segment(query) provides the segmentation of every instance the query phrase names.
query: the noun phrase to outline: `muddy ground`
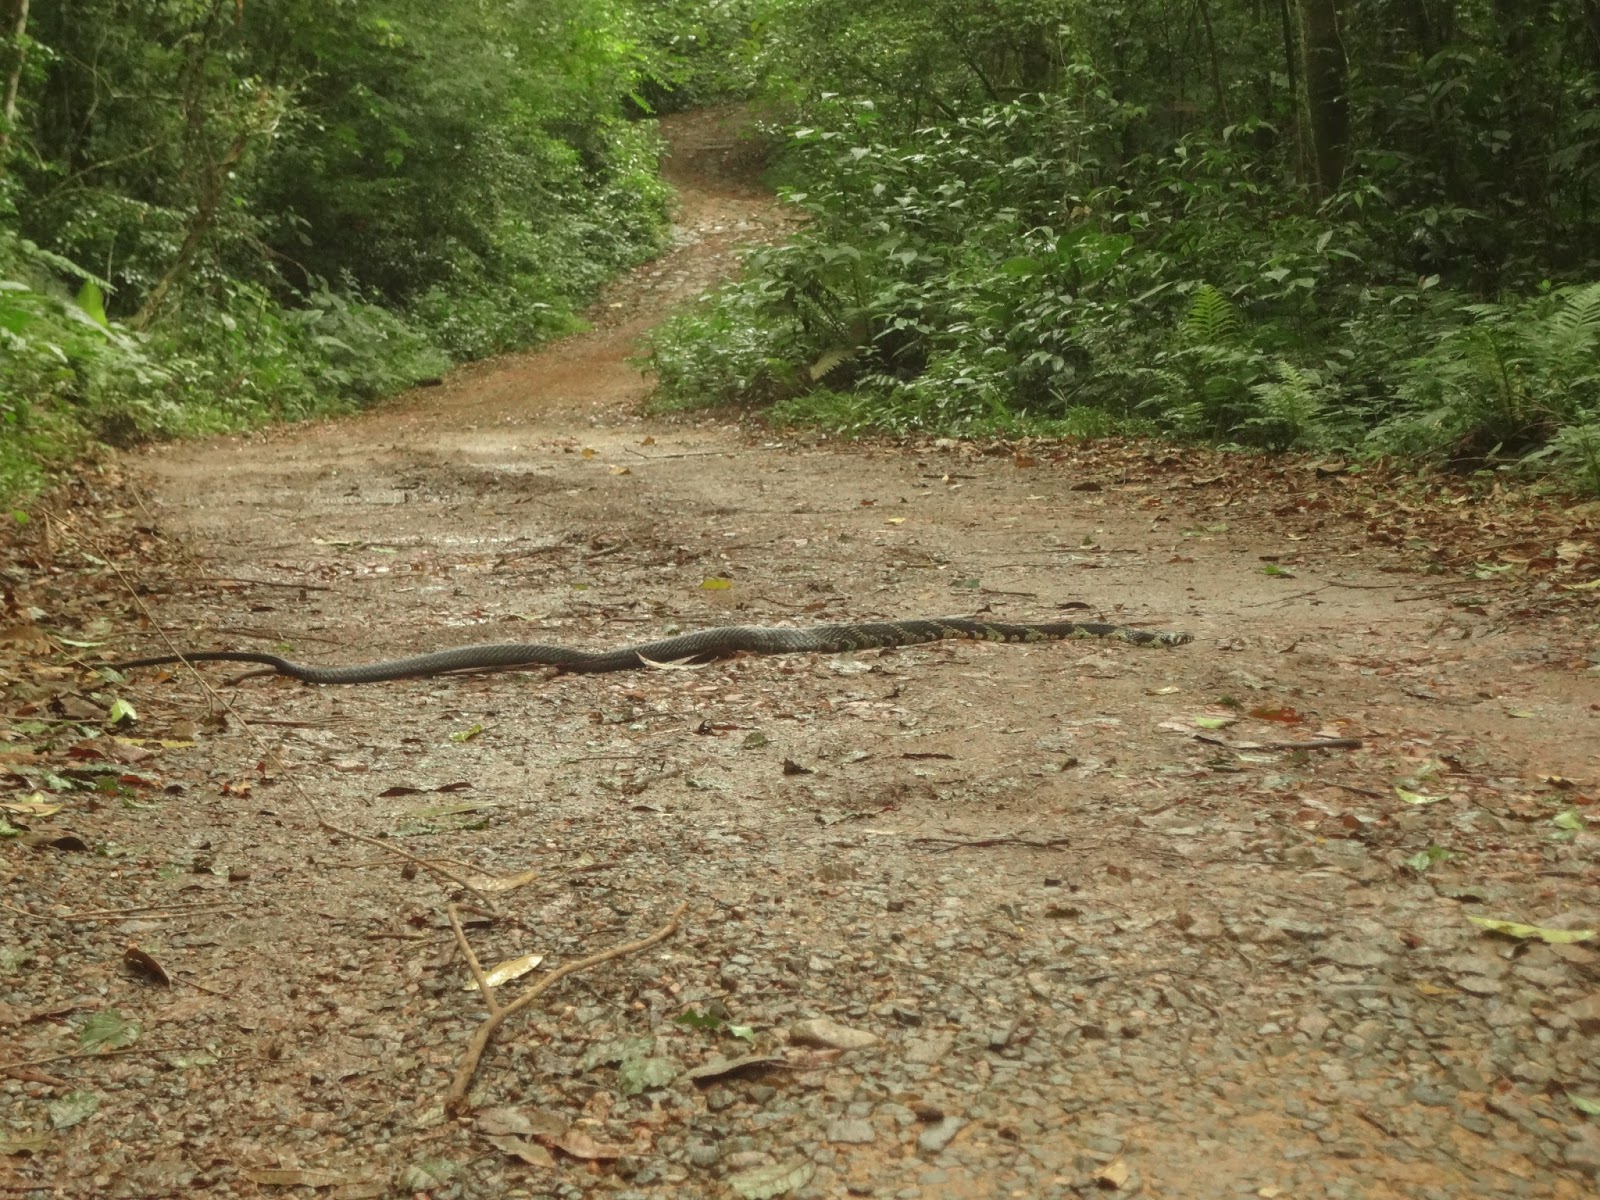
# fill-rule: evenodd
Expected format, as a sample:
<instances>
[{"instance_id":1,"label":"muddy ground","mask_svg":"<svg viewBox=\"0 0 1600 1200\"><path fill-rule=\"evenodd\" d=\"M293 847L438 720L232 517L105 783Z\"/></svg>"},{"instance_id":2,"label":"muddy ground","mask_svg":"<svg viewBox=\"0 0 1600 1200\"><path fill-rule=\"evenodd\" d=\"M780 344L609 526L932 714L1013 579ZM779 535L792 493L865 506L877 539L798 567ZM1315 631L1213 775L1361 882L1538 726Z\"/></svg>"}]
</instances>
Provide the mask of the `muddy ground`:
<instances>
[{"instance_id":1,"label":"muddy ground","mask_svg":"<svg viewBox=\"0 0 1600 1200\"><path fill-rule=\"evenodd\" d=\"M4 839L0 1191L20 1196L833 1197L1570 1197L1595 1195L1600 1155L1600 948L1594 799L1600 771L1600 680L1595 671L1593 511L1580 513L1547 558L1539 597L1503 598L1502 568L1444 570L1406 522L1412 507L1333 464L1263 464L1147 445L845 444L740 418L644 419L637 336L735 266L737 247L781 235L786 218L756 185L736 128L716 113L669 121L682 213L672 252L617 284L587 334L470 369L362 417L151 450L78 486L76 502L18 540L7 568ZM334 688L234 677L242 668L147 670L110 684L83 665L180 643L345 663L485 640L609 646L718 623L793 623L977 613L1000 619L1103 619L1194 633L1190 646L945 644L858 656L767 658L585 678L521 672ZM661 942L572 974L504 1024L457 1109L446 1094L485 1012L447 918L452 900L483 965L539 954L543 964L497 991L508 1004L545 971L674 925ZM1487 503L1465 489L1430 499L1437 529ZM1471 918L1523 921L1543 932L1508 938Z\"/></svg>"}]
</instances>

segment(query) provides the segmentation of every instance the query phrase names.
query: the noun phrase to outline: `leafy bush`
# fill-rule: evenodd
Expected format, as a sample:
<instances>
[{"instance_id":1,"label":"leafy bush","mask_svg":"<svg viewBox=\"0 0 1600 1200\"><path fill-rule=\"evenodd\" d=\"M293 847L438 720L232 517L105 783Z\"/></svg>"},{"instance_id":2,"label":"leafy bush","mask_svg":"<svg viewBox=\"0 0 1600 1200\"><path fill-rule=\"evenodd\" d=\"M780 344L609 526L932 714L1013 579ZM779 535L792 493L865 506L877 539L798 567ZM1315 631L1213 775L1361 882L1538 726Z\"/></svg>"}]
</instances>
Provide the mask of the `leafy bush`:
<instances>
[{"instance_id":1,"label":"leafy bush","mask_svg":"<svg viewBox=\"0 0 1600 1200\"><path fill-rule=\"evenodd\" d=\"M0 123L0 329L4 489L30 485L44 463L83 451L94 440L120 443L342 410L440 372L451 361L493 353L569 330L604 281L660 247L668 196L656 170L660 142L652 126L624 118L625 103L648 70L640 17L626 4L522 0L487 6L458 0L290 0L272 5L119 4L116 0L18 10L26 29L0 31L0 59L17 71L17 120ZM748 19L726 4L730 27Z\"/></svg>"},{"instance_id":2,"label":"leafy bush","mask_svg":"<svg viewBox=\"0 0 1600 1200\"><path fill-rule=\"evenodd\" d=\"M1594 426L1600 419L1600 284L1555 289L1533 300L1462 306L1462 323L1444 332L1430 349L1409 365L1398 388L1399 410L1373 431L1378 444L1416 452L1485 457L1505 452L1525 454L1528 461L1570 465L1600 491L1593 450Z\"/></svg>"},{"instance_id":3,"label":"leafy bush","mask_svg":"<svg viewBox=\"0 0 1600 1200\"><path fill-rule=\"evenodd\" d=\"M1336 449L1515 456L1528 467L1593 473L1596 287L1558 287L1537 301L1481 304L1432 276L1417 278L1384 225L1364 219L1374 185L1363 180L1314 208L1297 187L1268 171L1245 129L1217 139L1191 134L1165 153L1139 155L1113 168L1113 144L1129 115L1091 86L1073 96L1029 96L884 139L886 119L873 103L835 98L813 102L792 140L785 176L805 183L786 193L810 218L790 243L749 256L743 277L657 332L651 350L662 406L742 401L772 405L775 421L812 421L834 429L976 433L1147 428L1193 438L1273 449Z\"/></svg>"}]
</instances>

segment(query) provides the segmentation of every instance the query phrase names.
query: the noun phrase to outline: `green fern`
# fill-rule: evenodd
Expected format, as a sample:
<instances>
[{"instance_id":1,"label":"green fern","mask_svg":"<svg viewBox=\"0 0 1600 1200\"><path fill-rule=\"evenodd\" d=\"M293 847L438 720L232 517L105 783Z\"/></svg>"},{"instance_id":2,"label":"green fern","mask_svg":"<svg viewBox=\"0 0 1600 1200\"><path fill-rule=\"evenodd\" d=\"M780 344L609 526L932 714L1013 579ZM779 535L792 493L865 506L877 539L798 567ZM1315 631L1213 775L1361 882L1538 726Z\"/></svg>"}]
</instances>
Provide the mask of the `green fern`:
<instances>
[{"instance_id":1,"label":"green fern","mask_svg":"<svg viewBox=\"0 0 1600 1200\"><path fill-rule=\"evenodd\" d=\"M1557 432L1551 446L1554 459L1574 472L1586 490L1592 494L1600 494L1600 420L1566 426Z\"/></svg>"},{"instance_id":2,"label":"green fern","mask_svg":"<svg viewBox=\"0 0 1600 1200\"><path fill-rule=\"evenodd\" d=\"M1242 425L1257 432L1258 437L1272 449L1310 448L1320 440L1324 403L1322 394L1323 380L1316 372L1305 370L1280 359L1272 363L1273 378L1253 384L1249 390L1258 403L1258 411L1243 420Z\"/></svg>"},{"instance_id":3,"label":"green fern","mask_svg":"<svg viewBox=\"0 0 1600 1200\"><path fill-rule=\"evenodd\" d=\"M1544 323L1544 338L1547 348L1557 351L1563 356L1583 354L1593 349L1600 336L1600 283L1595 283L1567 292L1563 297L1563 302Z\"/></svg>"},{"instance_id":4,"label":"green fern","mask_svg":"<svg viewBox=\"0 0 1600 1200\"><path fill-rule=\"evenodd\" d=\"M1237 309L1223 293L1209 284L1203 284L1194 294L1183 322L1183 335L1191 344L1223 346L1233 344L1238 338L1244 324Z\"/></svg>"}]
</instances>

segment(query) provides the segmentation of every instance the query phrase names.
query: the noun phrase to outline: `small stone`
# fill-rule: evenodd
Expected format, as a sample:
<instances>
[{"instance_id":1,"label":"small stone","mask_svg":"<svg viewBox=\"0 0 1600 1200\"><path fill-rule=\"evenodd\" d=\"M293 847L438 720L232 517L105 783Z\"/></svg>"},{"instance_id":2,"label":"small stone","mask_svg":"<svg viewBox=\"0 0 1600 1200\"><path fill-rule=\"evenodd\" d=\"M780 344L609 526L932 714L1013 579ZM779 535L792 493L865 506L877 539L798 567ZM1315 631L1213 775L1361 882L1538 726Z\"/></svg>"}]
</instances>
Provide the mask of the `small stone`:
<instances>
[{"instance_id":1,"label":"small stone","mask_svg":"<svg viewBox=\"0 0 1600 1200\"><path fill-rule=\"evenodd\" d=\"M1573 1021L1580 1032L1589 1036L1600 1035L1600 992L1596 992L1583 999L1565 1006L1561 1011Z\"/></svg>"},{"instance_id":2,"label":"small stone","mask_svg":"<svg viewBox=\"0 0 1600 1200\"><path fill-rule=\"evenodd\" d=\"M1095 1173L1094 1182L1100 1188L1106 1190L1120 1190L1129 1182L1130 1170L1123 1159L1116 1159L1102 1167Z\"/></svg>"},{"instance_id":3,"label":"small stone","mask_svg":"<svg viewBox=\"0 0 1600 1200\"><path fill-rule=\"evenodd\" d=\"M730 1107L738 1101L737 1095L729 1088L722 1086L713 1086L705 1094L707 1108L714 1112L721 1111Z\"/></svg>"},{"instance_id":4,"label":"small stone","mask_svg":"<svg viewBox=\"0 0 1600 1200\"><path fill-rule=\"evenodd\" d=\"M844 1050L859 1049L876 1045L880 1039L875 1035L865 1031L853 1029L826 1018L814 1018L796 1022L789 1030L790 1039L797 1044Z\"/></svg>"},{"instance_id":5,"label":"small stone","mask_svg":"<svg viewBox=\"0 0 1600 1200\"><path fill-rule=\"evenodd\" d=\"M1473 995L1485 997L1503 994L1507 986L1500 980L1478 975L1462 975L1455 978L1455 985L1461 990Z\"/></svg>"},{"instance_id":6,"label":"small stone","mask_svg":"<svg viewBox=\"0 0 1600 1200\"><path fill-rule=\"evenodd\" d=\"M690 1142L687 1148L687 1157L689 1162L695 1166L704 1168L714 1165L720 1157L720 1149L715 1143L703 1141Z\"/></svg>"},{"instance_id":7,"label":"small stone","mask_svg":"<svg viewBox=\"0 0 1600 1200\"><path fill-rule=\"evenodd\" d=\"M1550 1067L1546 1064L1529 1061L1523 1061L1514 1065L1511 1071L1512 1078L1531 1085L1542 1087L1550 1081L1552 1074Z\"/></svg>"},{"instance_id":8,"label":"small stone","mask_svg":"<svg viewBox=\"0 0 1600 1200\"><path fill-rule=\"evenodd\" d=\"M907 1040L903 1059L908 1063L931 1065L940 1061L949 1053L955 1042L951 1035L940 1034L922 1038Z\"/></svg>"},{"instance_id":9,"label":"small stone","mask_svg":"<svg viewBox=\"0 0 1600 1200\"><path fill-rule=\"evenodd\" d=\"M1600 1128L1588 1124L1576 1126L1572 1132L1573 1140L1568 1143L1562 1153L1562 1161L1569 1166L1593 1172L1600 1172Z\"/></svg>"},{"instance_id":10,"label":"small stone","mask_svg":"<svg viewBox=\"0 0 1600 1200\"><path fill-rule=\"evenodd\" d=\"M1223 927L1216 916L1209 914L1196 914L1184 912L1179 914L1175 922L1185 937L1196 940L1215 940L1223 935Z\"/></svg>"},{"instance_id":11,"label":"small stone","mask_svg":"<svg viewBox=\"0 0 1600 1200\"><path fill-rule=\"evenodd\" d=\"M962 1117L946 1116L936 1124L924 1130L918 1137L918 1149L925 1154L936 1154L943 1151L966 1123Z\"/></svg>"},{"instance_id":12,"label":"small stone","mask_svg":"<svg viewBox=\"0 0 1600 1200\"><path fill-rule=\"evenodd\" d=\"M1551 956L1566 963L1582 966L1593 966L1600 962L1600 952L1588 946L1572 943L1574 944L1553 944L1548 947Z\"/></svg>"},{"instance_id":13,"label":"small stone","mask_svg":"<svg viewBox=\"0 0 1600 1200\"><path fill-rule=\"evenodd\" d=\"M1335 941L1327 944L1322 951L1322 956L1339 965L1356 969L1381 967L1389 961L1390 956L1371 946L1345 941Z\"/></svg>"},{"instance_id":14,"label":"small stone","mask_svg":"<svg viewBox=\"0 0 1600 1200\"><path fill-rule=\"evenodd\" d=\"M1524 1105L1508 1096L1491 1094L1486 1098L1485 1102L1490 1111L1512 1121L1526 1132L1537 1137L1545 1137L1546 1131L1534 1112Z\"/></svg>"},{"instance_id":15,"label":"small stone","mask_svg":"<svg viewBox=\"0 0 1600 1200\"><path fill-rule=\"evenodd\" d=\"M1413 1100L1422 1105L1433 1107L1448 1107L1454 1102L1453 1094L1440 1087L1424 1083L1419 1083L1411 1089L1410 1094Z\"/></svg>"},{"instance_id":16,"label":"small stone","mask_svg":"<svg viewBox=\"0 0 1600 1200\"><path fill-rule=\"evenodd\" d=\"M876 1132L868 1120L860 1118L842 1118L831 1122L826 1133L826 1141L831 1143L854 1144L870 1144L876 1140Z\"/></svg>"},{"instance_id":17,"label":"small stone","mask_svg":"<svg viewBox=\"0 0 1600 1200\"><path fill-rule=\"evenodd\" d=\"M1331 1020L1319 1010L1313 1009L1300 1017L1295 1026L1296 1030L1304 1034L1312 1041L1317 1041L1321 1039L1331 1026Z\"/></svg>"}]
</instances>

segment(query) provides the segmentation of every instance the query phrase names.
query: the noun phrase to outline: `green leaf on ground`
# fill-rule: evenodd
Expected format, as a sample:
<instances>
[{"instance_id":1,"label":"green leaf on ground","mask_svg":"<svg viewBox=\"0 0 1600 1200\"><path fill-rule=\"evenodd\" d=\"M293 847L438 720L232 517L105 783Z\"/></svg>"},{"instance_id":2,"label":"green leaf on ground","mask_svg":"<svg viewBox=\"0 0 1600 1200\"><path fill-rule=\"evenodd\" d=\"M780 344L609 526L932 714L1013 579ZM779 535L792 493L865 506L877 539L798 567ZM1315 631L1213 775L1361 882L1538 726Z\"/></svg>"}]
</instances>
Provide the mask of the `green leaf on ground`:
<instances>
[{"instance_id":1,"label":"green leaf on ground","mask_svg":"<svg viewBox=\"0 0 1600 1200\"><path fill-rule=\"evenodd\" d=\"M1454 857L1453 852L1435 845L1431 845L1421 851L1412 855L1405 860L1407 867L1418 873L1422 873L1434 865Z\"/></svg>"},{"instance_id":2,"label":"green leaf on ground","mask_svg":"<svg viewBox=\"0 0 1600 1200\"><path fill-rule=\"evenodd\" d=\"M92 1116L98 1109L100 1102L99 1096L92 1092L79 1090L67 1094L60 1099L49 1104L48 1109L52 1125L57 1130L67 1129L78 1124Z\"/></svg>"},{"instance_id":3,"label":"green leaf on ground","mask_svg":"<svg viewBox=\"0 0 1600 1200\"><path fill-rule=\"evenodd\" d=\"M86 1052L126 1047L136 1041L140 1033L139 1025L124 1018L119 1010L113 1008L100 1011L89 1016L79 1028L79 1047Z\"/></svg>"},{"instance_id":4,"label":"green leaf on ground","mask_svg":"<svg viewBox=\"0 0 1600 1200\"><path fill-rule=\"evenodd\" d=\"M676 1080L682 1069L675 1060L662 1056L637 1057L627 1054L618 1065L618 1079L620 1091L626 1096L633 1096L652 1089L665 1088Z\"/></svg>"},{"instance_id":5,"label":"green leaf on ground","mask_svg":"<svg viewBox=\"0 0 1600 1200\"><path fill-rule=\"evenodd\" d=\"M1445 799L1447 797L1426 795L1397 786L1393 788L1397 796L1406 803L1418 806L1433 804Z\"/></svg>"},{"instance_id":6,"label":"green leaf on ground","mask_svg":"<svg viewBox=\"0 0 1600 1200\"><path fill-rule=\"evenodd\" d=\"M1488 932L1520 940L1537 940L1550 944L1574 944L1588 941L1600 936L1595 930L1564 930L1535 926L1516 922L1473 916L1469 916L1468 920Z\"/></svg>"}]
</instances>

